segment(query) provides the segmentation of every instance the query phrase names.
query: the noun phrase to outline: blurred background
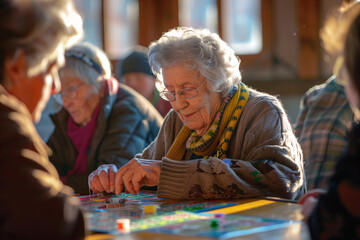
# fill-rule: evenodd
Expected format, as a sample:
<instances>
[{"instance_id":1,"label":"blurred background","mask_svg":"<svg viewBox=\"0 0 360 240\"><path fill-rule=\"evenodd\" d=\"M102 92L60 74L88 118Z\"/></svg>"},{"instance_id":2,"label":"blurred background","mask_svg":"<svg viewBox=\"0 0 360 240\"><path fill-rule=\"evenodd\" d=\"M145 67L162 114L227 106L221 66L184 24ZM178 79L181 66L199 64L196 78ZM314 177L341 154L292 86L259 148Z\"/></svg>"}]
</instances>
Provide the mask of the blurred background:
<instances>
[{"instance_id":1,"label":"blurred background","mask_svg":"<svg viewBox=\"0 0 360 240\"><path fill-rule=\"evenodd\" d=\"M324 51L319 36L319 31L323 25L327 15L333 10L339 7L346 0L75 0L76 7L84 19L85 36L84 41L88 41L100 47L105 51L112 62L114 76L117 76L117 67L122 58L136 45L148 46L152 41L156 40L166 31L177 26L189 26L199 28L207 28L216 33L233 48L241 60L240 69L245 83L255 89L275 95L281 100L289 116L291 123L295 122L299 109L299 103L302 96L310 87L324 82L332 73L335 58Z\"/></svg>"}]
</instances>

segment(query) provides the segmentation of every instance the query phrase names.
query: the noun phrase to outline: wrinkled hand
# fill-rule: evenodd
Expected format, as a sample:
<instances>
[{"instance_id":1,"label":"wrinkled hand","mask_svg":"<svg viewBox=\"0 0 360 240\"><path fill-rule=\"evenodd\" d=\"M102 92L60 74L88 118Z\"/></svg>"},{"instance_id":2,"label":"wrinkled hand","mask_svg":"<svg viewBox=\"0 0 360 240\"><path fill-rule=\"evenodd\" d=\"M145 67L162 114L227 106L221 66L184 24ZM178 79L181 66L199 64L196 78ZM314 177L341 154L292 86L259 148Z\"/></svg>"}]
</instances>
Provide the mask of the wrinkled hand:
<instances>
[{"instance_id":1,"label":"wrinkled hand","mask_svg":"<svg viewBox=\"0 0 360 240\"><path fill-rule=\"evenodd\" d=\"M327 192L326 191L322 189L314 189L312 190L311 190L299 200L299 204L303 205L302 206L301 213L303 214L304 218L304 220L307 220L311 214L313 210L318 202L318 198L323 194Z\"/></svg>"},{"instance_id":2,"label":"wrinkled hand","mask_svg":"<svg viewBox=\"0 0 360 240\"><path fill-rule=\"evenodd\" d=\"M88 178L88 185L90 189L97 193L104 192L105 190L108 194L115 191L115 182L116 174L117 170L118 170L116 166L112 164L105 164L100 166L97 169L91 173Z\"/></svg>"},{"instance_id":3,"label":"wrinkled hand","mask_svg":"<svg viewBox=\"0 0 360 240\"><path fill-rule=\"evenodd\" d=\"M155 160L151 160L134 158L127 164L118 170L116 174L115 185L116 194L120 194L124 186L127 193L135 194L140 191L140 187L145 185L148 186L154 186L158 185L160 176L161 168L161 161Z\"/></svg>"}]
</instances>

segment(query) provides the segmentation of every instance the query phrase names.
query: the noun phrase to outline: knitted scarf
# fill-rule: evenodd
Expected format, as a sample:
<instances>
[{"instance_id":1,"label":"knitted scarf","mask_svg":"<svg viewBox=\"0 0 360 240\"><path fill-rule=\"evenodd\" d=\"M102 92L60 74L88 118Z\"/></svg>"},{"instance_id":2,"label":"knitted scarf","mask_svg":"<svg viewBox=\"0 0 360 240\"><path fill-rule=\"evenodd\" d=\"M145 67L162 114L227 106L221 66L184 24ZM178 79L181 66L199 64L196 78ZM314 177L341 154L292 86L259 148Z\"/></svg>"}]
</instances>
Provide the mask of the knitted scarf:
<instances>
[{"instance_id":1,"label":"knitted scarf","mask_svg":"<svg viewBox=\"0 0 360 240\"><path fill-rule=\"evenodd\" d=\"M186 150L186 147L198 156L202 156L204 158L208 158L213 156L224 160L227 156L228 146L230 142L232 135L235 130L241 114L247 102L249 95L249 89L241 82L238 89L231 99L229 103L226 102L226 99L220 108L213 123L210 127L207 133L202 136L197 136L195 132L184 125L166 155L167 158L174 160L182 160ZM217 123L219 120L220 124Z\"/></svg>"}]
</instances>

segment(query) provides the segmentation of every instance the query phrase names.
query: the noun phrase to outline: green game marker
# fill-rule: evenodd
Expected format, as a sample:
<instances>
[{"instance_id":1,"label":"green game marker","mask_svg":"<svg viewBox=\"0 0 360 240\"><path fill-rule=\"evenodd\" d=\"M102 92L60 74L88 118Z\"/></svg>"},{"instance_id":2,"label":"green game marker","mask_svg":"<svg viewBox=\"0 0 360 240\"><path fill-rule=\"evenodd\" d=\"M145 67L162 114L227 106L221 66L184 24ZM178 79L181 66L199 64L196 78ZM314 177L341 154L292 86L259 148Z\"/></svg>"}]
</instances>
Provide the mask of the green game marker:
<instances>
[{"instance_id":1,"label":"green game marker","mask_svg":"<svg viewBox=\"0 0 360 240\"><path fill-rule=\"evenodd\" d=\"M210 228L213 229L217 229L219 226L219 219L217 218L213 219L211 219L210 222Z\"/></svg>"}]
</instances>

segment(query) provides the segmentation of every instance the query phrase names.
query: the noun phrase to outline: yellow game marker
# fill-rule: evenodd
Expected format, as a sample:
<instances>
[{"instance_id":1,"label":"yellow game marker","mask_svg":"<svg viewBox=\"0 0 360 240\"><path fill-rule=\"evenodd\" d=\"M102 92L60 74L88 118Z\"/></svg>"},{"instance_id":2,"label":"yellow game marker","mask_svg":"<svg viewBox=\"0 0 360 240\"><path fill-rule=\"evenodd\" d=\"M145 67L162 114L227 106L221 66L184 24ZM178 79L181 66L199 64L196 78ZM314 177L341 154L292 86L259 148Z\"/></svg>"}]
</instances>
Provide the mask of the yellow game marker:
<instances>
[{"instance_id":1,"label":"yellow game marker","mask_svg":"<svg viewBox=\"0 0 360 240\"><path fill-rule=\"evenodd\" d=\"M90 198L91 201L100 202L105 202L105 199L94 198Z\"/></svg>"},{"instance_id":2,"label":"yellow game marker","mask_svg":"<svg viewBox=\"0 0 360 240\"><path fill-rule=\"evenodd\" d=\"M144 205L144 214L155 214L157 211L157 205Z\"/></svg>"}]
</instances>

